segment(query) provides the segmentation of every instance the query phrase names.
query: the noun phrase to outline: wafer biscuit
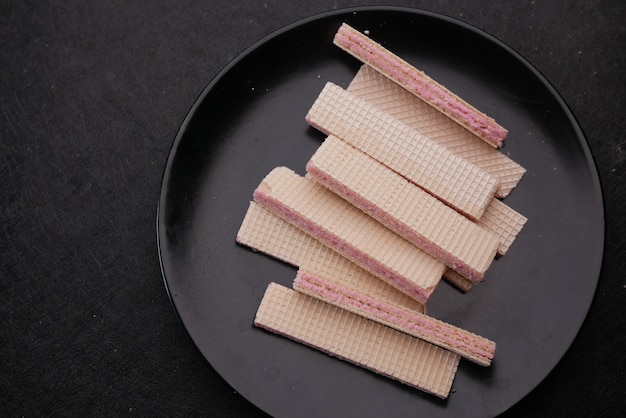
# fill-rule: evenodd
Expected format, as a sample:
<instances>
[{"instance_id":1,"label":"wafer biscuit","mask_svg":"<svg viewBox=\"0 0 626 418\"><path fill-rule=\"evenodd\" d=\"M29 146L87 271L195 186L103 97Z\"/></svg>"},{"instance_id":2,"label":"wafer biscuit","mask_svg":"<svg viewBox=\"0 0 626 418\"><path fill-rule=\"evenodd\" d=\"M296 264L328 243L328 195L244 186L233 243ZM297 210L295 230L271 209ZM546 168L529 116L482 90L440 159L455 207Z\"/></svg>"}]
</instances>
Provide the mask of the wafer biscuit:
<instances>
[{"instance_id":1,"label":"wafer biscuit","mask_svg":"<svg viewBox=\"0 0 626 418\"><path fill-rule=\"evenodd\" d=\"M473 286L474 282L471 281L453 270L448 268L444 273L443 278L448 282L463 292L469 291Z\"/></svg>"},{"instance_id":2,"label":"wafer biscuit","mask_svg":"<svg viewBox=\"0 0 626 418\"><path fill-rule=\"evenodd\" d=\"M334 84L329 82L323 89L306 116L307 122L327 134L339 137L389 167L435 196L473 219L480 218L488 204L493 198L498 187L498 182L496 178L448 150L382 111L375 106Z\"/></svg>"},{"instance_id":3,"label":"wafer biscuit","mask_svg":"<svg viewBox=\"0 0 626 418\"><path fill-rule=\"evenodd\" d=\"M499 237L500 243L498 250L499 255L505 255L527 222L527 218L523 215L497 199L493 199L486 209L481 219L477 221L477 224L493 232Z\"/></svg>"},{"instance_id":4,"label":"wafer biscuit","mask_svg":"<svg viewBox=\"0 0 626 418\"><path fill-rule=\"evenodd\" d=\"M337 277L343 287L359 292L369 297L405 307L418 312L425 313L427 309L424 305L365 270L303 231L254 201L250 203L236 237L236 241L240 244L296 267L306 266L307 269L325 277ZM464 292L468 291L472 286L472 282L450 269L446 269L443 276L449 282Z\"/></svg>"},{"instance_id":5,"label":"wafer biscuit","mask_svg":"<svg viewBox=\"0 0 626 418\"><path fill-rule=\"evenodd\" d=\"M429 342L456 353L469 360L483 366L490 365L495 353L496 344L490 340L424 314L412 311L368 297L362 294L343 287L336 277L322 277L305 269L299 269L293 284L294 289L301 292L326 302Z\"/></svg>"},{"instance_id":6,"label":"wafer biscuit","mask_svg":"<svg viewBox=\"0 0 626 418\"><path fill-rule=\"evenodd\" d=\"M268 174L254 192L254 200L311 235L378 277L422 303L426 303L442 276L445 266L323 186L309 179L300 176L286 167L277 167Z\"/></svg>"},{"instance_id":7,"label":"wafer biscuit","mask_svg":"<svg viewBox=\"0 0 626 418\"><path fill-rule=\"evenodd\" d=\"M476 135L492 147L501 147L508 132L493 119L481 112L415 67L353 28L344 23L338 30L332 42L364 63L369 65L449 117L456 122Z\"/></svg>"},{"instance_id":8,"label":"wafer biscuit","mask_svg":"<svg viewBox=\"0 0 626 418\"><path fill-rule=\"evenodd\" d=\"M347 90L359 97L375 105L385 112L458 155L491 174L499 180L499 187L496 193L496 197L503 198L508 196L526 172L525 168L498 150L483 142L472 133L459 125L442 113L435 109L419 98L367 65L362 65L358 72L348 86Z\"/></svg>"},{"instance_id":9,"label":"wafer biscuit","mask_svg":"<svg viewBox=\"0 0 626 418\"><path fill-rule=\"evenodd\" d=\"M371 157L331 134L307 163L306 170L314 179L362 210L398 234L473 282L481 281L486 271L495 257L499 239L494 234L478 225Z\"/></svg>"},{"instance_id":10,"label":"wafer biscuit","mask_svg":"<svg viewBox=\"0 0 626 418\"><path fill-rule=\"evenodd\" d=\"M460 356L437 346L318 300L272 282L267 288L256 314L254 325L289 338L341 359L401 382L441 398L448 397L458 366Z\"/></svg>"},{"instance_id":11,"label":"wafer biscuit","mask_svg":"<svg viewBox=\"0 0 626 418\"><path fill-rule=\"evenodd\" d=\"M311 236L257 203L251 201L236 237L237 242L289 264L298 267L306 266L307 270L323 277L334 277L341 286L370 298L418 312L425 312L424 305L418 302L357 265Z\"/></svg>"}]
</instances>

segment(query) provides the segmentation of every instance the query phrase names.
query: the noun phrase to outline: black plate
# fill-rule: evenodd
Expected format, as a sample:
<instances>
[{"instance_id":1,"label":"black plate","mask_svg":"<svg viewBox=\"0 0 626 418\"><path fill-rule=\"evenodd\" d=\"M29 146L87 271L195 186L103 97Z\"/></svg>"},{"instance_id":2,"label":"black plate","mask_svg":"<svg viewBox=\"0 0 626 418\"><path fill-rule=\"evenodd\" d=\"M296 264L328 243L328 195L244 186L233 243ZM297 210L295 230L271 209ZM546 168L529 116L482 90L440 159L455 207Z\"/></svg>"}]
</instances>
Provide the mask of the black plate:
<instances>
[{"instance_id":1,"label":"black plate","mask_svg":"<svg viewBox=\"0 0 626 418\"><path fill-rule=\"evenodd\" d=\"M203 91L176 136L164 173L158 216L158 243L164 279L177 315L204 357L235 390L263 410L275 416L491 416L503 412L532 390L553 368L571 344L588 311L601 269L604 235L603 202L597 172L581 129L557 92L528 62L496 39L468 25L432 13L389 7L358 9L328 13L293 24L253 45L223 70ZM278 336L253 328L252 321L267 283L274 281L290 286L296 269L238 246L234 239L255 187L274 166L285 165L303 174L306 162L324 138L305 124L304 116L327 80L346 87L360 64L332 44L332 36L344 20L373 37L503 124L510 132L503 151L529 170L517 188L505 201L530 219L508 254L492 264L485 281L465 295L442 283L429 302L429 314L497 341L498 348L493 366L484 368L462 360L449 398L445 402Z\"/></svg>"}]
</instances>

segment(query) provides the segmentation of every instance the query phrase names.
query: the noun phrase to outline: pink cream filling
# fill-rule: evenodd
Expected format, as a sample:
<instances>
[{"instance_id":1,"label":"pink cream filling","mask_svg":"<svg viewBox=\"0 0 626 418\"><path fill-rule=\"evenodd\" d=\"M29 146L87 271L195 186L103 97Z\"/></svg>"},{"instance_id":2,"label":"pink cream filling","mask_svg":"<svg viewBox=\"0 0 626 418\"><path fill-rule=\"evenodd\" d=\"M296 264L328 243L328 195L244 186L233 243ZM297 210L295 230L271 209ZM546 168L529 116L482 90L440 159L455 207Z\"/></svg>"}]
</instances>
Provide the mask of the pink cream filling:
<instances>
[{"instance_id":1,"label":"pink cream filling","mask_svg":"<svg viewBox=\"0 0 626 418\"><path fill-rule=\"evenodd\" d=\"M310 273L299 270L294 281L294 288L305 293L317 295L326 300L341 307L349 307L366 312L388 323L394 324L401 330L409 330L422 339L466 357L471 356L470 360L476 361L480 364L488 365L495 354L495 343L481 337L459 331L452 326L432 319L423 314L415 313L409 313L392 305L377 300L354 291L349 290L320 278ZM480 361L473 357L477 356L484 360Z\"/></svg>"},{"instance_id":2,"label":"pink cream filling","mask_svg":"<svg viewBox=\"0 0 626 418\"><path fill-rule=\"evenodd\" d=\"M484 277L484 272L480 272L463 262L446 251L423 236L410 229L404 224L384 211L343 184L339 182L314 165L314 161L310 160L306 167L306 171L319 182L368 214L395 232L404 237L437 260L441 260L447 266L473 282L480 282Z\"/></svg>"},{"instance_id":3,"label":"pink cream filling","mask_svg":"<svg viewBox=\"0 0 626 418\"><path fill-rule=\"evenodd\" d=\"M274 212L279 216L319 240L378 277L383 278L390 284L418 301L425 304L434 290L434 286L427 289L423 288L403 277L368 255L364 253L339 237L325 230L313 222L305 218L268 194L264 192L264 184L262 183L254 192L253 196L256 201Z\"/></svg>"},{"instance_id":4,"label":"pink cream filling","mask_svg":"<svg viewBox=\"0 0 626 418\"><path fill-rule=\"evenodd\" d=\"M488 139L500 147L508 132L485 114L480 113L458 101L453 95L435 84L416 78L415 74L405 69L395 60L385 55L389 52L382 47L367 38L361 39L353 39L348 29L341 27L335 36L335 42L361 58L364 61L378 68L385 70L405 86L431 105L442 110L467 126L482 137ZM359 37L363 36L358 32Z\"/></svg>"}]
</instances>

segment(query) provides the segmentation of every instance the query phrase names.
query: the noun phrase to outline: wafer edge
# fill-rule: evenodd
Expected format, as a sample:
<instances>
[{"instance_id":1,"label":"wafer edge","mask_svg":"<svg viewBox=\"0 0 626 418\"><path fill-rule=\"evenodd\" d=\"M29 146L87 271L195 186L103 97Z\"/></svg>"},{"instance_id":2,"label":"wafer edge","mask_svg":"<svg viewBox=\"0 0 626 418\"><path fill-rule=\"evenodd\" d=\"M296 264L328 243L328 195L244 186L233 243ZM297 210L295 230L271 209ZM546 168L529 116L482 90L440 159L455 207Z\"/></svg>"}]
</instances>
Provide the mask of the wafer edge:
<instances>
[{"instance_id":1,"label":"wafer edge","mask_svg":"<svg viewBox=\"0 0 626 418\"><path fill-rule=\"evenodd\" d=\"M256 314L254 321L255 326L288 338L337 358L444 399L448 397L460 360L459 355L398 331L318 300L275 283L270 283L267 288ZM360 338L364 344L359 344L356 350L350 348L355 347L353 339L341 338L330 341L343 329L353 330L353 337ZM428 359L438 358L442 367L434 370ZM375 344L363 345L383 333L387 338L378 339ZM393 347L395 343L403 347L402 351ZM277 309L281 311L279 317L274 313ZM365 328L370 329L369 333L362 332ZM325 337L319 337L322 330ZM401 370L393 366L401 366Z\"/></svg>"},{"instance_id":2,"label":"wafer edge","mask_svg":"<svg viewBox=\"0 0 626 418\"><path fill-rule=\"evenodd\" d=\"M481 139L495 148L501 147L508 133L506 129L495 122L492 118L481 112L437 82L379 44L347 24L343 23L333 39L333 43L356 58L369 65L446 115L459 124L475 134Z\"/></svg>"},{"instance_id":3,"label":"wafer edge","mask_svg":"<svg viewBox=\"0 0 626 418\"><path fill-rule=\"evenodd\" d=\"M296 290L336 306L424 340L456 353L469 360L483 366L489 366L494 356L496 344L492 341L424 314L412 311L380 301L342 287L336 283L325 279L303 268L299 269L293 283L293 288Z\"/></svg>"}]
</instances>

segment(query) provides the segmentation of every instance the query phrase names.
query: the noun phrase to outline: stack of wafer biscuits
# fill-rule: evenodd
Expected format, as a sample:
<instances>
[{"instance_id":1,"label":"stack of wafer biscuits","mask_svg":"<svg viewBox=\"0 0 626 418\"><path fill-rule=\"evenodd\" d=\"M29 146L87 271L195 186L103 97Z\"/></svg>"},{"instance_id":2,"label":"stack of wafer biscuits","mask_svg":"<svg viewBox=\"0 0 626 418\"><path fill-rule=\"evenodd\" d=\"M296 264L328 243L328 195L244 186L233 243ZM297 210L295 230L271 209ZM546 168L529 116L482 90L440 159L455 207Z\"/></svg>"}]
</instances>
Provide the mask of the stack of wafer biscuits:
<instances>
[{"instance_id":1,"label":"stack of wafer biscuits","mask_svg":"<svg viewBox=\"0 0 626 418\"><path fill-rule=\"evenodd\" d=\"M348 25L344 23L337 32L334 38L335 44L395 82L471 132L486 143L496 148L502 146L508 131L497 123L493 119L481 112L410 64Z\"/></svg>"},{"instance_id":2,"label":"stack of wafer biscuits","mask_svg":"<svg viewBox=\"0 0 626 418\"><path fill-rule=\"evenodd\" d=\"M427 301L443 278L464 292L483 279L494 259L507 253L527 219L501 201L516 187L526 170L499 151L508 131L417 69L356 30L343 23L335 36L334 43L364 63L346 90L328 81L303 119L328 136L308 161L304 177L287 167L276 167L259 182L236 238L238 243L297 267L292 289L270 282L254 320L256 326L287 337L442 398L448 397L461 357L487 367L494 359L496 344L490 340L427 315Z\"/></svg>"},{"instance_id":3,"label":"stack of wafer biscuits","mask_svg":"<svg viewBox=\"0 0 626 418\"><path fill-rule=\"evenodd\" d=\"M350 83L347 90L355 95L376 106L385 112L475 165L497 178L500 183L495 195L499 198L505 198L516 186L526 171L523 167L503 153L481 140L472 133L449 118L422 100L416 100L415 96L373 68L364 64Z\"/></svg>"}]
</instances>

